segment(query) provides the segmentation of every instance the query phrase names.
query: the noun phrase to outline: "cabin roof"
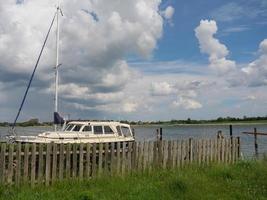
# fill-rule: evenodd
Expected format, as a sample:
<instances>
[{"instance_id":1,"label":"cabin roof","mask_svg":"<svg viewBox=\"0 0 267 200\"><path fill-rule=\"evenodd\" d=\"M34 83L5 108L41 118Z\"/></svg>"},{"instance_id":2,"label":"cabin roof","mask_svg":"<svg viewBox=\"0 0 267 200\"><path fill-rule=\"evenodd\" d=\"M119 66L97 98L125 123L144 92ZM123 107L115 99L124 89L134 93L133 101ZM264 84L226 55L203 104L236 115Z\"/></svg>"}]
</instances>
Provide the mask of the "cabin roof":
<instances>
[{"instance_id":1,"label":"cabin roof","mask_svg":"<svg viewBox=\"0 0 267 200\"><path fill-rule=\"evenodd\" d=\"M117 126L118 125L129 126L129 124L122 123L118 122L110 121L71 121L67 123L70 124L78 124L85 125L83 124L98 125L113 125Z\"/></svg>"}]
</instances>

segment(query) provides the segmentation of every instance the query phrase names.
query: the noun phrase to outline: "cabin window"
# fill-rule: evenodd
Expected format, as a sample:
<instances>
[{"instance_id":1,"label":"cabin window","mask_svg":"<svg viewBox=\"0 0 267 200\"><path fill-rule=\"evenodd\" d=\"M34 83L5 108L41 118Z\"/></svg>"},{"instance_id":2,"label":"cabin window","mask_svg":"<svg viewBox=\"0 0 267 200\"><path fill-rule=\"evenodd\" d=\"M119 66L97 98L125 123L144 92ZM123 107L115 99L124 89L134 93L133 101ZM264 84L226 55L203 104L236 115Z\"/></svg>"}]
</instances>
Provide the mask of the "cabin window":
<instances>
[{"instance_id":1,"label":"cabin window","mask_svg":"<svg viewBox=\"0 0 267 200\"><path fill-rule=\"evenodd\" d=\"M83 130L81 131L85 132L89 132L93 130L92 129L91 126L84 126Z\"/></svg>"},{"instance_id":2,"label":"cabin window","mask_svg":"<svg viewBox=\"0 0 267 200\"><path fill-rule=\"evenodd\" d=\"M120 126L117 126L116 128L119 136L122 136L122 132L121 131Z\"/></svg>"},{"instance_id":3,"label":"cabin window","mask_svg":"<svg viewBox=\"0 0 267 200\"><path fill-rule=\"evenodd\" d=\"M75 125L71 124L67 126L65 130L66 131L71 131L74 126Z\"/></svg>"},{"instance_id":4,"label":"cabin window","mask_svg":"<svg viewBox=\"0 0 267 200\"><path fill-rule=\"evenodd\" d=\"M103 130L102 126L95 126L93 127L94 131L94 134L103 134Z\"/></svg>"},{"instance_id":5,"label":"cabin window","mask_svg":"<svg viewBox=\"0 0 267 200\"><path fill-rule=\"evenodd\" d=\"M82 126L83 125L76 125L73 129L72 131L78 131L76 132L80 131L80 130Z\"/></svg>"},{"instance_id":6,"label":"cabin window","mask_svg":"<svg viewBox=\"0 0 267 200\"><path fill-rule=\"evenodd\" d=\"M104 133L107 134L114 134L113 130L108 126L104 126Z\"/></svg>"},{"instance_id":7,"label":"cabin window","mask_svg":"<svg viewBox=\"0 0 267 200\"><path fill-rule=\"evenodd\" d=\"M122 126L121 128L122 132L125 137L130 137L131 136L131 132L129 128L130 127L124 127Z\"/></svg>"}]
</instances>

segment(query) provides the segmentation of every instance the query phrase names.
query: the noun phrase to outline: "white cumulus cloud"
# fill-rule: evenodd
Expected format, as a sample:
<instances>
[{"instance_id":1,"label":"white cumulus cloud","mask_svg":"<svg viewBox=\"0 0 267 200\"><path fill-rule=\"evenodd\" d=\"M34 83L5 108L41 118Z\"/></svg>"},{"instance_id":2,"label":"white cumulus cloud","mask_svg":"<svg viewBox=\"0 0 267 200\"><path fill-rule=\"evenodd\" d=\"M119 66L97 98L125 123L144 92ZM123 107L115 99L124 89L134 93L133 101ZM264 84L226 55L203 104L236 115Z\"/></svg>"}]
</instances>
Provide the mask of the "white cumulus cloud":
<instances>
[{"instance_id":1,"label":"white cumulus cloud","mask_svg":"<svg viewBox=\"0 0 267 200\"><path fill-rule=\"evenodd\" d=\"M258 50L260 54L259 58L248 64L249 65L241 69L242 71L245 75L246 81L249 86L257 86L266 85L267 83L267 39L265 39L260 43L259 48L259 50Z\"/></svg>"},{"instance_id":2,"label":"white cumulus cloud","mask_svg":"<svg viewBox=\"0 0 267 200\"><path fill-rule=\"evenodd\" d=\"M163 96L172 94L174 92L174 88L173 87L170 83L166 82L153 82L151 85L150 91L152 95L159 96Z\"/></svg>"},{"instance_id":3,"label":"white cumulus cloud","mask_svg":"<svg viewBox=\"0 0 267 200\"><path fill-rule=\"evenodd\" d=\"M61 1L61 7L65 16L60 17L60 62L62 66L60 70L60 91L59 95L66 103L75 103L75 108L102 110L115 102L114 110L120 109L130 113L137 109L138 103L124 103L130 96L122 98L122 92L129 81L134 79L136 72L128 66L127 56L137 56L145 59L150 57L157 45L157 41L162 37L164 20L170 19L174 11L173 7L168 7L165 11L165 16L161 15L160 5L162 1L154 0L123 0L106 1L102 0L94 1L81 0L77 1ZM22 1L0 0L0 79L20 85L21 81L26 82L29 75L32 70L46 33L56 9L54 0L44 0L40 1L32 0ZM33 87L40 87L43 92L46 88L53 88L54 76L53 67L55 63L55 23L53 28L35 77Z\"/></svg>"},{"instance_id":4,"label":"white cumulus cloud","mask_svg":"<svg viewBox=\"0 0 267 200\"><path fill-rule=\"evenodd\" d=\"M184 97L180 97L175 101L173 101L173 106L178 107L179 107L183 108L187 110L196 109L202 108L202 104L195 100L190 98Z\"/></svg>"},{"instance_id":5,"label":"white cumulus cloud","mask_svg":"<svg viewBox=\"0 0 267 200\"><path fill-rule=\"evenodd\" d=\"M214 34L216 34L218 29L217 26L216 21L212 20L201 20L199 25L195 30L195 34L199 42L199 45L202 53L205 53L209 55L209 60L210 64L209 67L217 73L220 74L224 74L229 72L235 70L236 66L235 62L231 60L229 60L225 57L229 54L229 52L227 48L224 44L220 43L220 41L214 37Z\"/></svg>"},{"instance_id":6,"label":"white cumulus cloud","mask_svg":"<svg viewBox=\"0 0 267 200\"><path fill-rule=\"evenodd\" d=\"M175 10L172 6L168 6L163 13L165 18L167 19L171 19L172 18L175 11Z\"/></svg>"}]
</instances>

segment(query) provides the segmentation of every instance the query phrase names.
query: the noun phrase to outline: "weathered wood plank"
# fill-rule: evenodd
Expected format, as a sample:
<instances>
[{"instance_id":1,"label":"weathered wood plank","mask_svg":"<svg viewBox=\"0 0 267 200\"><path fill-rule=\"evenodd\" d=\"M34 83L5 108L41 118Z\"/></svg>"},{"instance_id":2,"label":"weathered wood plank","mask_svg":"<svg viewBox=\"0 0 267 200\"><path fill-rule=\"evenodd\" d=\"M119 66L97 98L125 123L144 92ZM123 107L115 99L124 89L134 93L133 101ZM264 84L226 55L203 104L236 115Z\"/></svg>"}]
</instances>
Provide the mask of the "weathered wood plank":
<instances>
[{"instance_id":1,"label":"weathered wood plank","mask_svg":"<svg viewBox=\"0 0 267 200\"><path fill-rule=\"evenodd\" d=\"M32 144L31 153L31 186L34 186L35 185L36 173L36 143L34 143Z\"/></svg>"},{"instance_id":2,"label":"weathered wood plank","mask_svg":"<svg viewBox=\"0 0 267 200\"><path fill-rule=\"evenodd\" d=\"M189 162L192 163L193 161L193 138L189 138Z\"/></svg>"},{"instance_id":3,"label":"weathered wood plank","mask_svg":"<svg viewBox=\"0 0 267 200\"><path fill-rule=\"evenodd\" d=\"M49 144L46 144L46 162L45 177L45 184L48 185L50 184L51 170L51 143L47 143Z\"/></svg>"},{"instance_id":4,"label":"weathered wood plank","mask_svg":"<svg viewBox=\"0 0 267 200\"><path fill-rule=\"evenodd\" d=\"M225 142L225 163L229 163L229 139L227 138Z\"/></svg>"},{"instance_id":5,"label":"weathered wood plank","mask_svg":"<svg viewBox=\"0 0 267 200\"><path fill-rule=\"evenodd\" d=\"M233 147L233 139L235 138L231 137L230 139L229 150L229 162L232 163L233 163L232 157Z\"/></svg>"},{"instance_id":6,"label":"weathered wood plank","mask_svg":"<svg viewBox=\"0 0 267 200\"><path fill-rule=\"evenodd\" d=\"M143 146L144 146L143 142L139 142L138 147L139 148L138 153L138 165L137 169L140 170L142 170L143 166L142 167L143 163L143 155L144 151L143 148L144 150Z\"/></svg>"},{"instance_id":7,"label":"weathered wood plank","mask_svg":"<svg viewBox=\"0 0 267 200\"><path fill-rule=\"evenodd\" d=\"M111 144L111 152L109 153L111 153L110 157L111 161L110 159L110 165L111 175L114 175L115 171L115 161L116 163L115 154L115 144L113 141Z\"/></svg>"},{"instance_id":8,"label":"weathered wood plank","mask_svg":"<svg viewBox=\"0 0 267 200\"><path fill-rule=\"evenodd\" d=\"M203 147L202 140L203 139L199 139L198 142L198 164L201 165L202 161L202 154L203 156L202 151Z\"/></svg>"},{"instance_id":9,"label":"weathered wood plank","mask_svg":"<svg viewBox=\"0 0 267 200\"><path fill-rule=\"evenodd\" d=\"M147 156L148 150L148 142L146 141L144 142L143 151L143 157L142 161L143 163L143 168L142 168L144 172L147 168L147 164L148 154Z\"/></svg>"},{"instance_id":10,"label":"weathered wood plank","mask_svg":"<svg viewBox=\"0 0 267 200\"><path fill-rule=\"evenodd\" d=\"M105 175L108 175L109 173L109 166L110 156L109 147L109 143L105 143L105 147L104 158L104 169Z\"/></svg>"},{"instance_id":11,"label":"weathered wood plank","mask_svg":"<svg viewBox=\"0 0 267 200\"><path fill-rule=\"evenodd\" d=\"M185 164L188 165L189 163L189 142L187 138L184 142L184 148L185 154L185 158L184 161L185 159Z\"/></svg>"},{"instance_id":12,"label":"weathered wood plank","mask_svg":"<svg viewBox=\"0 0 267 200\"><path fill-rule=\"evenodd\" d=\"M162 167L163 163L163 141L158 141L158 167Z\"/></svg>"},{"instance_id":13,"label":"weathered wood plank","mask_svg":"<svg viewBox=\"0 0 267 200\"><path fill-rule=\"evenodd\" d=\"M137 168L137 161L138 147L138 143L137 142L133 142L133 147L132 162L132 170L136 170Z\"/></svg>"},{"instance_id":14,"label":"weathered wood plank","mask_svg":"<svg viewBox=\"0 0 267 200\"><path fill-rule=\"evenodd\" d=\"M219 163L220 157L220 149L219 151L220 145L220 139L216 138L215 141L215 150L216 162Z\"/></svg>"},{"instance_id":15,"label":"weathered wood plank","mask_svg":"<svg viewBox=\"0 0 267 200\"><path fill-rule=\"evenodd\" d=\"M119 142L117 142L116 145L116 173L117 175L120 174L121 164L121 151L120 153L121 149L120 151L121 147L121 143Z\"/></svg>"},{"instance_id":16,"label":"weathered wood plank","mask_svg":"<svg viewBox=\"0 0 267 200\"><path fill-rule=\"evenodd\" d=\"M17 145L16 154L16 174L15 181L16 185L19 185L21 180L20 181L21 177L21 144L20 141Z\"/></svg>"},{"instance_id":17,"label":"weathered wood plank","mask_svg":"<svg viewBox=\"0 0 267 200\"><path fill-rule=\"evenodd\" d=\"M224 156L225 152L225 140L227 140L223 138L222 141L222 163L226 162L225 161L225 154Z\"/></svg>"},{"instance_id":18,"label":"weathered wood plank","mask_svg":"<svg viewBox=\"0 0 267 200\"><path fill-rule=\"evenodd\" d=\"M44 165L43 158L43 144L39 143L41 144L38 144L38 173L37 171L38 175L38 182L40 185L43 181L44 166L42 165Z\"/></svg>"},{"instance_id":19,"label":"weathered wood plank","mask_svg":"<svg viewBox=\"0 0 267 200\"><path fill-rule=\"evenodd\" d=\"M217 139L217 151L218 163L221 163L222 157L221 158L222 150L222 139Z\"/></svg>"},{"instance_id":20,"label":"weathered wood plank","mask_svg":"<svg viewBox=\"0 0 267 200\"><path fill-rule=\"evenodd\" d=\"M52 176L51 180L53 184L56 180L57 176L57 145L56 143L52 143L52 149L53 147L52 152Z\"/></svg>"},{"instance_id":21,"label":"weathered wood plank","mask_svg":"<svg viewBox=\"0 0 267 200\"><path fill-rule=\"evenodd\" d=\"M86 145L86 166L85 171L87 180L91 175L91 162L90 158L91 152L91 145L92 144L88 143Z\"/></svg>"},{"instance_id":22,"label":"weathered wood plank","mask_svg":"<svg viewBox=\"0 0 267 200\"><path fill-rule=\"evenodd\" d=\"M152 171L153 160L154 154L153 156L154 151L153 150L153 146L154 142L153 141L149 141L148 146L148 154L149 156L148 161L149 159L148 164L148 170L149 172Z\"/></svg>"},{"instance_id":23,"label":"weathered wood plank","mask_svg":"<svg viewBox=\"0 0 267 200\"><path fill-rule=\"evenodd\" d=\"M202 141L203 149L202 153L204 154L202 156L203 160L202 158L202 164L205 164L206 163L207 153L207 148L206 139L203 139Z\"/></svg>"},{"instance_id":24,"label":"weathered wood plank","mask_svg":"<svg viewBox=\"0 0 267 200\"><path fill-rule=\"evenodd\" d=\"M210 140L206 139L206 163L207 165L211 162L209 160L210 158L210 152L209 141Z\"/></svg>"},{"instance_id":25,"label":"weathered wood plank","mask_svg":"<svg viewBox=\"0 0 267 200\"><path fill-rule=\"evenodd\" d=\"M102 173L103 167L103 143L101 143L99 144L98 157L98 175L99 177Z\"/></svg>"},{"instance_id":26,"label":"weathered wood plank","mask_svg":"<svg viewBox=\"0 0 267 200\"><path fill-rule=\"evenodd\" d=\"M181 167L184 167L186 159L185 150L185 142L183 139L181 142Z\"/></svg>"},{"instance_id":27,"label":"weathered wood plank","mask_svg":"<svg viewBox=\"0 0 267 200\"><path fill-rule=\"evenodd\" d=\"M13 180L12 181L13 175L13 158L14 144L9 144L8 147L8 169L7 174L8 172L7 177L7 183L11 184Z\"/></svg>"},{"instance_id":28,"label":"weathered wood plank","mask_svg":"<svg viewBox=\"0 0 267 200\"><path fill-rule=\"evenodd\" d=\"M170 140L168 141L167 142L167 168L170 169L172 168L172 154L173 156L172 149L172 141Z\"/></svg>"},{"instance_id":29,"label":"weathered wood plank","mask_svg":"<svg viewBox=\"0 0 267 200\"><path fill-rule=\"evenodd\" d=\"M181 154L181 141L177 141L177 164L176 164L179 169L181 166L182 155Z\"/></svg>"},{"instance_id":30,"label":"weathered wood plank","mask_svg":"<svg viewBox=\"0 0 267 200\"><path fill-rule=\"evenodd\" d=\"M1 150L0 161L1 159L0 166L0 183L4 183L5 182L6 166L5 168L6 162L6 155L5 157L6 151L6 143L2 143L1 146Z\"/></svg>"},{"instance_id":31,"label":"weathered wood plank","mask_svg":"<svg viewBox=\"0 0 267 200\"><path fill-rule=\"evenodd\" d=\"M237 146L236 144L237 148L236 151L237 155L236 159L240 159L241 157L241 144L240 137L237 137L236 139L237 141L236 142Z\"/></svg>"},{"instance_id":32,"label":"weathered wood plank","mask_svg":"<svg viewBox=\"0 0 267 200\"><path fill-rule=\"evenodd\" d=\"M122 176L123 175L125 174L126 164L126 142L122 142L122 170L121 168L122 172Z\"/></svg>"},{"instance_id":33,"label":"weathered wood plank","mask_svg":"<svg viewBox=\"0 0 267 200\"><path fill-rule=\"evenodd\" d=\"M71 168L71 145L69 142L66 147L66 178L69 179L71 175L71 170L70 172Z\"/></svg>"},{"instance_id":34,"label":"weathered wood plank","mask_svg":"<svg viewBox=\"0 0 267 200\"><path fill-rule=\"evenodd\" d=\"M173 153L172 160L172 168L176 168L177 166L177 152L178 154L177 149L177 140L172 141L173 143L172 145L173 149L172 148Z\"/></svg>"},{"instance_id":35,"label":"weathered wood plank","mask_svg":"<svg viewBox=\"0 0 267 200\"><path fill-rule=\"evenodd\" d=\"M155 169L158 165L158 143L159 142L155 141L153 143L153 166Z\"/></svg>"},{"instance_id":36,"label":"weathered wood plank","mask_svg":"<svg viewBox=\"0 0 267 200\"><path fill-rule=\"evenodd\" d=\"M231 137L229 144L229 162L232 163L233 163L232 157L232 153L233 149L232 150L233 146L233 137Z\"/></svg>"},{"instance_id":37,"label":"weathered wood plank","mask_svg":"<svg viewBox=\"0 0 267 200\"><path fill-rule=\"evenodd\" d=\"M77 145L76 143L72 145L73 150L72 151L72 177L75 178L77 177Z\"/></svg>"},{"instance_id":38,"label":"weathered wood plank","mask_svg":"<svg viewBox=\"0 0 267 200\"><path fill-rule=\"evenodd\" d=\"M126 162L125 160L126 166L126 173L129 173L131 169L130 166L131 168L131 153L132 149L130 148L132 148L131 144L133 143L131 142L126 142Z\"/></svg>"},{"instance_id":39,"label":"weathered wood plank","mask_svg":"<svg viewBox=\"0 0 267 200\"><path fill-rule=\"evenodd\" d=\"M166 169L167 165L168 155L168 141L164 140L163 143L163 163L162 168L165 169Z\"/></svg>"},{"instance_id":40,"label":"weathered wood plank","mask_svg":"<svg viewBox=\"0 0 267 200\"><path fill-rule=\"evenodd\" d=\"M84 153L83 148L84 150L84 144L82 143L80 144L79 145L79 179L82 180L84 175Z\"/></svg>"},{"instance_id":41,"label":"weathered wood plank","mask_svg":"<svg viewBox=\"0 0 267 200\"><path fill-rule=\"evenodd\" d=\"M64 164L64 147L65 147L63 143L61 143L59 147L59 180L62 180L63 178Z\"/></svg>"},{"instance_id":42,"label":"weathered wood plank","mask_svg":"<svg viewBox=\"0 0 267 200\"><path fill-rule=\"evenodd\" d=\"M210 162L213 163L214 159L214 140L212 139L210 139Z\"/></svg>"},{"instance_id":43,"label":"weathered wood plank","mask_svg":"<svg viewBox=\"0 0 267 200\"><path fill-rule=\"evenodd\" d=\"M95 171L97 171L96 160L96 143L93 143L92 156L92 177L96 177L97 172Z\"/></svg>"},{"instance_id":44,"label":"weathered wood plank","mask_svg":"<svg viewBox=\"0 0 267 200\"><path fill-rule=\"evenodd\" d=\"M28 164L29 160L29 145L27 142L24 147L24 154L23 163L24 161L23 170L23 178L24 176L23 180L25 183L28 182L29 178L28 180L29 166Z\"/></svg>"},{"instance_id":45,"label":"weathered wood plank","mask_svg":"<svg viewBox=\"0 0 267 200\"><path fill-rule=\"evenodd\" d=\"M239 138L238 136L235 140L234 138L233 145L233 161L236 162L240 157L240 147L238 143L239 142Z\"/></svg>"}]
</instances>

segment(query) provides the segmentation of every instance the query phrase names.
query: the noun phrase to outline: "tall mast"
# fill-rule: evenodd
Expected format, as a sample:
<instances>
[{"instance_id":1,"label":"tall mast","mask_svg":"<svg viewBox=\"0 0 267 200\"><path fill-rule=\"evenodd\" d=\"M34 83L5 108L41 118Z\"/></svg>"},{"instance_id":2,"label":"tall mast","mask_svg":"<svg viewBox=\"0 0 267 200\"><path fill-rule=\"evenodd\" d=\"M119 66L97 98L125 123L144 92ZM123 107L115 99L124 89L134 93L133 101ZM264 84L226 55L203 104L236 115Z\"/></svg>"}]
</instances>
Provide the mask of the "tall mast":
<instances>
[{"instance_id":1,"label":"tall mast","mask_svg":"<svg viewBox=\"0 0 267 200\"><path fill-rule=\"evenodd\" d=\"M57 22L56 39L56 58L55 75L55 105L54 112L58 112L58 75L59 59L59 17L60 7L59 2L58 0L57 13L56 18ZM57 128L57 124L54 124L54 129L56 132Z\"/></svg>"}]
</instances>

